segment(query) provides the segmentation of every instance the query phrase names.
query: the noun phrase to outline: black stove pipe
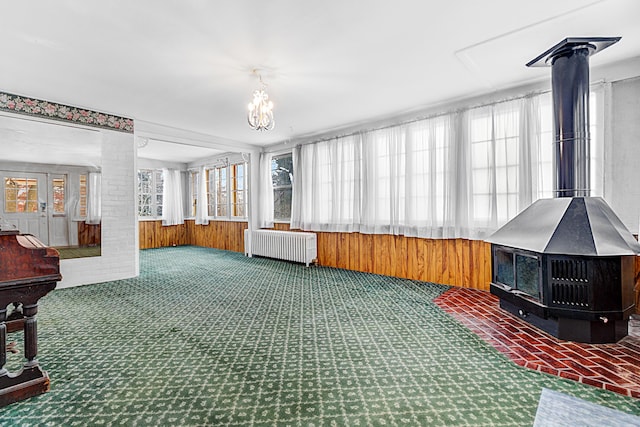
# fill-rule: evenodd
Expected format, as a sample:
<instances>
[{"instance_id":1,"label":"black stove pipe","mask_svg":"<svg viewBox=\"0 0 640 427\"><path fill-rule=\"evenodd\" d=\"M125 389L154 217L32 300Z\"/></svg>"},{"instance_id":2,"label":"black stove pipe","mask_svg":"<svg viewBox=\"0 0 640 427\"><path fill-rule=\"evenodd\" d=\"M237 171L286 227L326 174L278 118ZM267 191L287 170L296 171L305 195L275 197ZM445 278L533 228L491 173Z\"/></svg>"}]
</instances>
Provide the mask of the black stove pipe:
<instances>
[{"instance_id":1,"label":"black stove pipe","mask_svg":"<svg viewBox=\"0 0 640 427\"><path fill-rule=\"evenodd\" d=\"M554 152L554 197L588 197L590 193L590 146L589 123L589 56L619 41L621 37L596 37L592 38L567 38L528 63L527 66L552 66L552 89L555 137Z\"/></svg>"},{"instance_id":2,"label":"black stove pipe","mask_svg":"<svg viewBox=\"0 0 640 427\"><path fill-rule=\"evenodd\" d=\"M590 49L588 45L575 47L570 47L559 52L551 58L552 70L552 89L555 137L554 152L554 197L589 197L590 178L589 125L589 61Z\"/></svg>"}]
</instances>

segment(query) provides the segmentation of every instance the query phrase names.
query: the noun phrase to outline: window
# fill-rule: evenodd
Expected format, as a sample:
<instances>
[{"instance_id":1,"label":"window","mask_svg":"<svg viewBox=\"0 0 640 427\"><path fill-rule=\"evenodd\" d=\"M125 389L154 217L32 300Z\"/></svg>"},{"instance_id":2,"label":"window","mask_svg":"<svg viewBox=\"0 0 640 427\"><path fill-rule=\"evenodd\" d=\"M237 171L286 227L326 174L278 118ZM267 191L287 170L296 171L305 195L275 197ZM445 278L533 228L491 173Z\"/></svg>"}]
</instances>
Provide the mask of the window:
<instances>
[{"instance_id":1,"label":"window","mask_svg":"<svg viewBox=\"0 0 640 427\"><path fill-rule=\"evenodd\" d=\"M65 178L61 177L59 178L53 178L52 181L53 205L53 214L65 214Z\"/></svg>"},{"instance_id":2,"label":"window","mask_svg":"<svg viewBox=\"0 0 640 427\"><path fill-rule=\"evenodd\" d=\"M223 166L218 166L205 170L207 186L207 193L208 213L210 217L219 218L247 218L248 183L247 170L248 164L245 162L241 162Z\"/></svg>"},{"instance_id":3,"label":"window","mask_svg":"<svg viewBox=\"0 0 640 427\"><path fill-rule=\"evenodd\" d=\"M227 215L228 200L227 193L227 166L221 166L208 171L208 183L209 181L208 192L209 215L216 217L226 217Z\"/></svg>"},{"instance_id":4,"label":"window","mask_svg":"<svg viewBox=\"0 0 640 427\"><path fill-rule=\"evenodd\" d=\"M5 200L5 213L34 213L38 212L38 190L37 179L25 178L4 178Z\"/></svg>"},{"instance_id":5,"label":"window","mask_svg":"<svg viewBox=\"0 0 640 427\"><path fill-rule=\"evenodd\" d=\"M230 200L231 216L236 217L246 217L247 212L246 181L246 163L239 163L230 165Z\"/></svg>"},{"instance_id":6,"label":"window","mask_svg":"<svg viewBox=\"0 0 640 427\"><path fill-rule=\"evenodd\" d=\"M550 96L537 94L456 111L407 123L316 142L295 148L298 175L295 187L296 195L291 220L291 227L317 231L357 231L367 233L388 233L430 238L455 237L483 239L540 197L550 197L552 189L552 141ZM591 175L593 195L602 194L602 95L591 91ZM273 181L275 165L270 172Z\"/></svg>"},{"instance_id":7,"label":"window","mask_svg":"<svg viewBox=\"0 0 640 427\"><path fill-rule=\"evenodd\" d=\"M195 217L197 210L198 195L199 191L198 191L200 179L199 175L200 175L198 171L189 171L189 211L188 216Z\"/></svg>"},{"instance_id":8,"label":"window","mask_svg":"<svg viewBox=\"0 0 640 427\"><path fill-rule=\"evenodd\" d=\"M293 175L293 168L292 153L272 157L271 165L271 175L273 188L274 212L274 219L277 221L289 221L291 216L292 183Z\"/></svg>"},{"instance_id":9,"label":"window","mask_svg":"<svg viewBox=\"0 0 640 427\"><path fill-rule=\"evenodd\" d=\"M473 193L472 199L475 224L482 226L505 223L509 219L515 217L518 207L518 150L520 143L520 112L517 103L507 102L492 106L470 110L470 146Z\"/></svg>"},{"instance_id":10,"label":"window","mask_svg":"<svg viewBox=\"0 0 640 427\"><path fill-rule=\"evenodd\" d=\"M138 213L139 217L158 218L162 217L163 178L162 171L153 169L143 169L138 171Z\"/></svg>"},{"instance_id":11,"label":"window","mask_svg":"<svg viewBox=\"0 0 640 427\"><path fill-rule=\"evenodd\" d=\"M448 130L450 125L448 116L440 116L424 122L418 122L409 127L406 145L406 168L407 184L405 205L406 209L405 224L421 227L442 223L445 215L445 199L447 179L449 172L449 139Z\"/></svg>"}]
</instances>

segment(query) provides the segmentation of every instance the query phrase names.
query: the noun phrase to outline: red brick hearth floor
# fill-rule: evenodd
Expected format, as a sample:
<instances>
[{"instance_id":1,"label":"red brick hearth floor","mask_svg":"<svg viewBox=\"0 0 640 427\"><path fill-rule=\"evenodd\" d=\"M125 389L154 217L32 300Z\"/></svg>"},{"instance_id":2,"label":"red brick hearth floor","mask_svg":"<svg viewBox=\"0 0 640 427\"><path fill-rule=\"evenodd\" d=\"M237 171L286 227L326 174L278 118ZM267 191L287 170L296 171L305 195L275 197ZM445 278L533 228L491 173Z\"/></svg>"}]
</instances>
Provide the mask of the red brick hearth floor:
<instances>
[{"instance_id":1,"label":"red brick hearth floor","mask_svg":"<svg viewBox=\"0 0 640 427\"><path fill-rule=\"evenodd\" d=\"M518 365L640 399L640 338L629 336L614 344L586 344L560 340L543 332L500 308L498 298L486 291L460 288L452 288L434 300L438 306L464 324L480 337Z\"/></svg>"}]
</instances>

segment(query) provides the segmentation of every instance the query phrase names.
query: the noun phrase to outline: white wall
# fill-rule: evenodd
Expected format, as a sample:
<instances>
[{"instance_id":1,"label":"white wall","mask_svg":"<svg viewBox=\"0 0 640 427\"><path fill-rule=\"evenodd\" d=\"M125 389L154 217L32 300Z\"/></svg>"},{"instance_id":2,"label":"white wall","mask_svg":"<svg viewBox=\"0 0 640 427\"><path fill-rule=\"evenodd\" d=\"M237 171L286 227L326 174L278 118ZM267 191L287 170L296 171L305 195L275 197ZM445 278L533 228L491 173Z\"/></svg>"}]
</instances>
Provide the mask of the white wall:
<instances>
[{"instance_id":1,"label":"white wall","mask_svg":"<svg viewBox=\"0 0 640 427\"><path fill-rule=\"evenodd\" d=\"M60 267L63 278L57 288L62 288L80 285L135 277L138 273L138 234L136 210L136 158L134 138L132 134L103 130L102 146L102 241L100 257L83 258L60 260Z\"/></svg>"},{"instance_id":2,"label":"white wall","mask_svg":"<svg viewBox=\"0 0 640 427\"><path fill-rule=\"evenodd\" d=\"M605 157L607 155L605 174L606 189L605 198L630 231L638 233L640 217L640 77L612 83L611 96L611 106L609 110L611 130L607 144Z\"/></svg>"}]
</instances>

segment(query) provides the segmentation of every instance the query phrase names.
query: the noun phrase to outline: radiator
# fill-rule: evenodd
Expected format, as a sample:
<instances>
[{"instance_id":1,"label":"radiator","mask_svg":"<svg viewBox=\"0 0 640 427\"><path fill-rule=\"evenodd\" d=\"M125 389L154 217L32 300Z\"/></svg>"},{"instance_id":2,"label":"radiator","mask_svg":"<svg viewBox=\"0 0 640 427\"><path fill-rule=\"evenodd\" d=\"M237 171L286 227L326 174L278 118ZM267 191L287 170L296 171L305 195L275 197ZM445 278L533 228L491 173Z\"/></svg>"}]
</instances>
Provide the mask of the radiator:
<instances>
[{"instance_id":1,"label":"radiator","mask_svg":"<svg viewBox=\"0 0 640 427\"><path fill-rule=\"evenodd\" d=\"M251 231L245 229L244 239L245 247L245 255L250 256L255 255L303 263L308 267L311 262L317 258L317 238L315 233L272 230L255 230Z\"/></svg>"}]
</instances>

